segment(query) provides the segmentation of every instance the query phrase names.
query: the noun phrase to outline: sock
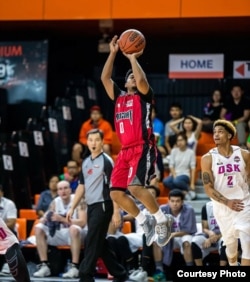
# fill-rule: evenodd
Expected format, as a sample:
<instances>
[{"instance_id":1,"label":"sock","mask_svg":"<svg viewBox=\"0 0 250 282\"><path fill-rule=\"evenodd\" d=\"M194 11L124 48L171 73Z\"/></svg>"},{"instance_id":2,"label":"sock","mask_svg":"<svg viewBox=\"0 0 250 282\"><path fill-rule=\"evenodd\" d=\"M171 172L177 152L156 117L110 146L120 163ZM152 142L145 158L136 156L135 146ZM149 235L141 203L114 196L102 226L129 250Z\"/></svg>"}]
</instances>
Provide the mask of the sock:
<instances>
[{"instance_id":1,"label":"sock","mask_svg":"<svg viewBox=\"0 0 250 282\"><path fill-rule=\"evenodd\" d=\"M160 208L155 214L152 215L155 217L157 223L161 223L166 222L166 217L162 211L161 210Z\"/></svg>"},{"instance_id":2,"label":"sock","mask_svg":"<svg viewBox=\"0 0 250 282\"><path fill-rule=\"evenodd\" d=\"M78 270L79 267L79 263L76 263L72 262L72 266L73 264Z\"/></svg>"},{"instance_id":3,"label":"sock","mask_svg":"<svg viewBox=\"0 0 250 282\"><path fill-rule=\"evenodd\" d=\"M145 222L146 218L144 214L140 211L139 213L135 218L138 222L141 226L144 222Z\"/></svg>"},{"instance_id":4,"label":"sock","mask_svg":"<svg viewBox=\"0 0 250 282\"><path fill-rule=\"evenodd\" d=\"M157 271L158 270L162 272L163 272L163 266L161 261L155 261L155 266Z\"/></svg>"},{"instance_id":5,"label":"sock","mask_svg":"<svg viewBox=\"0 0 250 282\"><path fill-rule=\"evenodd\" d=\"M193 262L186 262L186 265L189 266L193 266L194 265Z\"/></svg>"},{"instance_id":6,"label":"sock","mask_svg":"<svg viewBox=\"0 0 250 282\"><path fill-rule=\"evenodd\" d=\"M46 260L40 262L43 263L47 265L48 265L48 261Z\"/></svg>"},{"instance_id":7,"label":"sock","mask_svg":"<svg viewBox=\"0 0 250 282\"><path fill-rule=\"evenodd\" d=\"M236 261L232 263L230 261L229 264L231 266L238 266L238 262Z\"/></svg>"}]
</instances>

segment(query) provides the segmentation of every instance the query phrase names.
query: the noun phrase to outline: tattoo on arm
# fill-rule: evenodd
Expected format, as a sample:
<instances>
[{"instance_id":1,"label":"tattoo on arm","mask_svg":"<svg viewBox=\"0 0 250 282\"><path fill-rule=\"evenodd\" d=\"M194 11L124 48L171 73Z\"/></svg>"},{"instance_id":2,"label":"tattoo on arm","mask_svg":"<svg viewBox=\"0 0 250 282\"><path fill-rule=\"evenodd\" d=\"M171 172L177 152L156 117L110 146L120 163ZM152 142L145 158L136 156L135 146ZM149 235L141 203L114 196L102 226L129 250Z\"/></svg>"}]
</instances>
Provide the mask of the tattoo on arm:
<instances>
[{"instance_id":1,"label":"tattoo on arm","mask_svg":"<svg viewBox=\"0 0 250 282\"><path fill-rule=\"evenodd\" d=\"M206 185L210 183L212 184L212 181L211 181L209 173L205 172L203 174L203 183Z\"/></svg>"},{"instance_id":2,"label":"tattoo on arm","mask_svg":"<svg viewBox=\"0 0 250 282\"><path fill-rule=\"evenodd\" d=\"M214 199L219 202L224 204L227 205L228 200L226 199L228 198L226 198L217 191L215 189L212 194L213 199Z\"/></svg>"},{"instance_id":3,"label":"tattoo on arm","mask_svg":"<svg viewBox=\"0 0 250 282\"><path fill-rule=\"evenodd\" d=\"M227 205L227 200L228 202L227 198L226 198L220 193L216 190L213 189L213 191L211 197L215 200L226 205ZM204 185L212 184L210 185L213 186L211 178L209 174L210 173L204 172L202 176L203 177L203 181Z\"/></svg>"},{"instance_id":4,"label":"tattoo on arm","mask_svg":"<svg viewBox=\"0 0 250 282\"><path fill-rule=\"evenodd\" d=\"M80 210L85 210L87 207L86 202L82 199L80 202L79 206Z\"/></svg>"}]
</instances>

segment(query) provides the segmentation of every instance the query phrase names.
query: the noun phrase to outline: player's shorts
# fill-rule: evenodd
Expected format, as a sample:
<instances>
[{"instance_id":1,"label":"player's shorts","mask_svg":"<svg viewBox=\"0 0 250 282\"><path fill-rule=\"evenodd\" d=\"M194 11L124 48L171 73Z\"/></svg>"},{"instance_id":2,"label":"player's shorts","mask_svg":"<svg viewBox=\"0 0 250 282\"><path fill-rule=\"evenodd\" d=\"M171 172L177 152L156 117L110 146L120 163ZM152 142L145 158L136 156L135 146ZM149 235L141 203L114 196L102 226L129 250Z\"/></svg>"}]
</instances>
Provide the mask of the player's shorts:
<instances>
[{"instance_id":1,"label":"player's shorts","mask_svg":"<svg viewBox=\"0 0 250 282\"><path fill-rule=\"evenodd\" d=\"M71 240L70 235L69 228L61 228L60 230L56 230L55 234L53 237L49 235L49 230L48 226L47 226L42 223L39 223L34 227L42 229L45 233L47 237L47 241L48 245L56 246L67 245L71 245ZM73 226L77 229L79 229L79 231L81 234L81 241L82 245L84 244L84 240L86 236L86 230L77 225L70 225Z\"/></svg>"},{"instance_id":2,"label":"player's shorts","mask_svg":"<svg viewBox=\"0 0 250 282\"><path fill-rule=\"evenodd\" d=\"M128 186L142 186L149 185L151 179L155 177L155 167L157 152L155 146L151 146L147 144L142 144L127 148L121 150L116 160L114 168L112 172L111 181L111 188L118 188L127 189Z\"/></svg>"},{"instance_id":3,"label":"player's shorts","mask_svg":"<svg viewBox=\"0 0 250 282\"><path fill-rule=\"evenodd\" d=\"M201 234L198 234L193 237L192 242L196 244L201 249L202 255L202 259L203 259L209 255L212 251L218 251L220 254L220 250L222 239L221 237L218 241L218 242L215 243L210 246L211 247L205 248L203 246L204 242L208 239L207 238L205 235Z\"/></svg>"},{"instance_id":4,"label":"player's shorts","mask_svg":"<svg viewBox=\"0 0 250 282\"><path fill-rule=\"evenodd\" d=\"M238 212L232 210L228 207L222 204L215 202L213 202L213 207L214 215L219 226L223 238L223 242L227 245L228 244L234 243L239 237L239 231L241 231L250 236L250 205L246 204L244 209L242 211Z\"/></svg>"},{"instance_id":5,"label":"player's shorts","mask_svg":"<svg viewBox=\"0 0 250 282\"><path fill-rule=\"evenodd\" d=\"M184 242L189 242L191 246L191 244L193 236L188 234L186 235L181 236L183 237L175 237L173 238L174 242L174 244L173 248L175 249L179 248L177 249L180 249L181 254L183 254L183 246L182 246Z\"/></svg>"}]
</instances>

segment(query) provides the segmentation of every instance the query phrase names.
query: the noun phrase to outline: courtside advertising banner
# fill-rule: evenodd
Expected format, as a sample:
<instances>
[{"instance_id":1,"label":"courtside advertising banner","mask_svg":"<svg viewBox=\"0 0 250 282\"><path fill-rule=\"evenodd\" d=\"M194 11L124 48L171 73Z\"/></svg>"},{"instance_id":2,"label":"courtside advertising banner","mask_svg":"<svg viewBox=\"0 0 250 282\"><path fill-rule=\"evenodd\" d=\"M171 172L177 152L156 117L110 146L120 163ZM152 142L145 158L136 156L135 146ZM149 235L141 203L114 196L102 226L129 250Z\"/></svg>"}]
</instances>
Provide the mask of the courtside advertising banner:
<instances>
[{"instance_id":1,"label":"courtside advertising banner","mask_svg":"<svg viewBox=\"0 0 250 282\"><path fill-rule=\"evenodd\" d=\"M250 79L250 61L234 61L233 66L233 78L236 79Z\"/></svg>"},{"instance_id":2,"label":"courtside advertising banner","mask_svg":"<svg viewBox=\"0 0 250 282\"><path fill-rule=\"evenodd\" d=\"M38 103L46 103L47 79L47 64L48 40L42 41L27 41L21 42L17 41L9 42L0 42L0 88L3 88L7 90L7 96L8 104L17 104L24 101L30 101Z\"/></svg>"},{"instance_id":3,"label":"courtside advertising banner","mask_svg":"<svg viewBox=\"0 0 250 282\"><path fill-rule=\"evenodd\" d=\"M208 78L209 79L220 79L224 77L224 54L191 54L193 55L187 54L169 54L169 78L174 79L204 79Z\"/></svg>"}]
</instances>

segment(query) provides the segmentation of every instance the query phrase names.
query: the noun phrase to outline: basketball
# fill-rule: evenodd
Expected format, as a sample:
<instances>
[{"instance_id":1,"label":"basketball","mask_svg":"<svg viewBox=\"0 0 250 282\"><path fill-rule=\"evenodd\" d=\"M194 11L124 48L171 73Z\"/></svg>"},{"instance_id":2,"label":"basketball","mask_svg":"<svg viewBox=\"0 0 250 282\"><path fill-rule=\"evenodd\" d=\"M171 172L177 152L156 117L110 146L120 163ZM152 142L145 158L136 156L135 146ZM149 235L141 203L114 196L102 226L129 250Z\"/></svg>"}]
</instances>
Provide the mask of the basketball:
<instances>
[{"instance_id":1,"label":"basketball","mask_svg":"<svg viewBox=\"0 0 250 282\"><path fill-rule=\"evenodd\" d=\"M146 45L146 41L144 35L139 31L135 29L129 29L125 31L120 35L118 43L121 51L126 53L129 54L135 53L140 51L144 49Z\"/></svg>"}]
</instances>

